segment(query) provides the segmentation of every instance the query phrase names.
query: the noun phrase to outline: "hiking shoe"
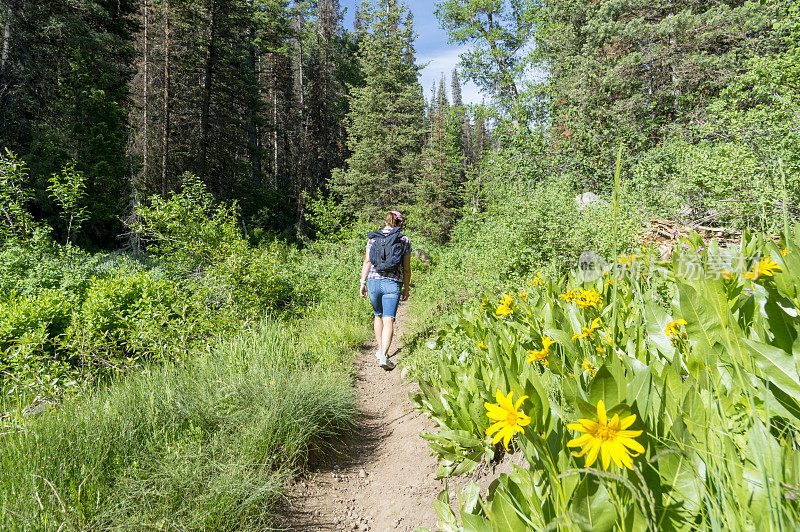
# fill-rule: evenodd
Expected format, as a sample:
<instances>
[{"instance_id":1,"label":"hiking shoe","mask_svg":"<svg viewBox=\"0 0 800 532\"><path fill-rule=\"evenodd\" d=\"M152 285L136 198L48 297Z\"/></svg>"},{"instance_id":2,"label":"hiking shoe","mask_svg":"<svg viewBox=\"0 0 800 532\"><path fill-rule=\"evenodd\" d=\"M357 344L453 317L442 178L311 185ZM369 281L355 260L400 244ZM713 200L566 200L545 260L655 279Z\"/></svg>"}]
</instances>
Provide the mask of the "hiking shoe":
<instances>
[{"instance_id":1,"label":"hiking shoe","mask_svg":"<svg viewBox=\"0 0 800 532\"><path fill-rule=\"evenodd\" d=\"M380 367L384 369L385 370L389 371L395 368L395 364L391 361L386 358L387 357L382 357L380 361L379 362Z\"/></svg>"}]
</instances>

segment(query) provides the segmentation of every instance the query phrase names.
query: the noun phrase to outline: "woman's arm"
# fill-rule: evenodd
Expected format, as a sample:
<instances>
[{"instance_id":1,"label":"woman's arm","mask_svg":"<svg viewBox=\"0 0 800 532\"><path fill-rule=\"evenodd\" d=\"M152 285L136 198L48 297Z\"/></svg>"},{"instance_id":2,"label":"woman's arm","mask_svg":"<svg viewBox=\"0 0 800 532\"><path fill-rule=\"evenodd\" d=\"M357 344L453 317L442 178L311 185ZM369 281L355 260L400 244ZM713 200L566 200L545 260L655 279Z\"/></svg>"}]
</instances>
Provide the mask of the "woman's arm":
<instances>
[{"instance_id":1,"label":"woman's arm","mask_svg":"<svg viewBox=\"0 0 800 532\"><path fill-rule=\"evenodd\" d=\"M409 296L411 273L410 254L408 254L403 256L403 289L401 297L402 300L407 300Z\"/></svg>"},{"instance_id":2,"label":"woman's arm","mask_svg":"<svg viewBox=\"0 0 800 532\"><path fill-rule=\"evenodd\" d=\"M368 275L369 275L371 264L369 258L369 252L367 251L365 255L362 267L360 279L360 287L359 292L362 298L366 298L367 294L367 289L366 284Z\"/></svg>"}]
</instances>

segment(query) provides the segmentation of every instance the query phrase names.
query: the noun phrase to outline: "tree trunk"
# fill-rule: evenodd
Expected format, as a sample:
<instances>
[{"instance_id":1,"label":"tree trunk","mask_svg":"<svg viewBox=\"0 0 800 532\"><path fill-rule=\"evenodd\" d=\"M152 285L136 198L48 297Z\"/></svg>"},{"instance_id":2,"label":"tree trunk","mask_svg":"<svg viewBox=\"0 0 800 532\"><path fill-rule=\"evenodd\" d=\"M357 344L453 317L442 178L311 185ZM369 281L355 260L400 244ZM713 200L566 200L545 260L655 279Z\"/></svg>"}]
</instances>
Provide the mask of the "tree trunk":
<instances>
[{"instance_id":1,"label":"tree trunk","mask_svg":"<svg viewBox=\"0 0 800 532\"><path fill-rule=\"evenodd\" d=\"M143 37L144 41L143 46L143 83L142 87L143 93L143 163L142 171L143 181L147 184L148 166L148 146L149 142L148 133L148 26L149 4L148 0L144 0L143 7L143 27L144 33Z\"/></svg>"},{"instance_id":2,"label":"tree trunk","mask_svg":"<svg viewBox=\"0 0 800 532\"><path fill-rule=\"evenodd\" d=\"M207 176L207 160L209 140L209 119L210 107L212 92L213 72L215 57L215 18L216 4L215 0L208 0L208 10L207 45L205 56L203 90L201 106L200 141L200 147L198 171L199 175L202 179L206 180Z\"/></svg>"},{"instance_id":3,"label":"tree trunk","mask_svg":"<svg viewBox=\"0 0 800 532\"><path fill-rule=\"evenodd\" d=\"M299 201L301 191L306 189L307 174L306 169L308 156L307 149L307 136L305 128L303 82L302 34L301 36L302 22L300 15L296 15L291 23L295 34L292 44L291 67L293 86L293 112L296 128L293 155L297 178L296 180L297 186L294 192L297 194L297 213L298 219L302 219L302 201Z\"/></svg>"},{"instance_id":4,"label":"tree trunk","mask_svg":"<svg viewBox=\"0 0 800 532\"><path fill-rule=\"evenodd\" d=\"M167 171L169 156L170 114L171 110L170 99L170 56L171 52L170 29L170 7L169 0L165 0L164 47L164 69L163 92L163 124L161 144L161 189L162 195L166 196L169 191L169 185L167 177Z\"/></svg>"},{"instance_id":5,"label":"tree trunk","mask_svg":"<svg viewBox=\"0 0 800 532\"><path fill-rule=\"evenodd\" d=\"M274 53L269 53L269 68L268 72L269 84L269 97L272 113L272 120L270 138L272 146L272 173L273 185L277 190L279 187L279 170L278 147L278 116L277 93L277 61Z\"/></svg>"},{"instance_id":6,"label":"tree trunk","mask_svg":"<svg viewBox=\"0 0 800 532\"><path fill-rule=\"evenodd\" d=\"M258 187L261 183L261 168L260 147L258 130L258 126L256 122L257 110L256 108L259 101L259 91L258 87L259 77L257 66L257 55L254 43L255 39L255 32L252 25L249 30L249 52L247 62L248 69L250 70L253 85L252 90L256 93L248 98L248 107L247 111L248 121L248 151L252 182Z\"/></svg>"},{"instance_id":7,"label":"tree trunk","mask_svg":"<svg viewBox=\"0 0 800 532\"><path fill-rule=\"evenodd\" d=\"M6 19L3 30L2 47L2 51L0 54L0 77L4 73L8 59L11 36L11 22L13 14L10 3L6 7Z\"/></svg>"}]
</instances>

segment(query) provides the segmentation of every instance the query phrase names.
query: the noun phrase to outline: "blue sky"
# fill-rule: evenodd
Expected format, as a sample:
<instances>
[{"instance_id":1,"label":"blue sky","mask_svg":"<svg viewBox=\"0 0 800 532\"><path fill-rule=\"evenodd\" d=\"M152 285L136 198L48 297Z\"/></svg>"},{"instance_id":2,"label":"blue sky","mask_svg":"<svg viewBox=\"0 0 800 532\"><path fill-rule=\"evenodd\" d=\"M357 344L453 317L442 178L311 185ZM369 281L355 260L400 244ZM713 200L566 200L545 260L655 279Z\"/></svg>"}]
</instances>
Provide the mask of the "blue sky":
<instances>
[{"instance_id":1,"label":"blue sky","mask_svg":"<svg viewBox=\"0 0 800 532\"><path fill-rule=\"evenodd\" d=\"M438 19L434 16L435 1L406 0L414 15L415 31L418 35L416 42L417 62L421 65L428 63L419 78L427 100L431 98L431 89L445 73L448 97L450 97L450 81L452 69L457 66L461 50L458 46L448 44L448 37L446 31L441 28ZM462 97L465 103L481 103L486 97L482 95L474 84L465 82L462 75ZM345 20L345 26L348 30L352 30L353 15L361 0L340 0L341 6L347 9Z\"/></svg>"}]
</instances>

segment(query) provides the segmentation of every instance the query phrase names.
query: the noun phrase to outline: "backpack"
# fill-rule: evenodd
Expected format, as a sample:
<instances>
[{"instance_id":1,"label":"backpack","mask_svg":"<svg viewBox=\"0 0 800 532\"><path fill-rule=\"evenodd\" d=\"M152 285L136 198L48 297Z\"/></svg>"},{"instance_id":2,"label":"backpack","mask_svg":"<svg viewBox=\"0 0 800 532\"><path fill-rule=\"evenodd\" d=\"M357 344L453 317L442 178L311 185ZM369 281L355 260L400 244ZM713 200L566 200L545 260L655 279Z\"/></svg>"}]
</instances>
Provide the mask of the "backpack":
<instances>
[{"instance_id":1,"label":"backpack","mask_svg":"<svg viewBox=\"0 0 800 532\"><path fill-rule=\"evenodd\" d=\"M372 232L368 234L368 238L373 239L369 256L371 264L374 266L376 272L383 274L395 272L402 262L403 254L405 248L405 244L402 240L404 236L398 227L392 229L389 233L385 234L381 231Z\"/></svg>"}]
</instances>

